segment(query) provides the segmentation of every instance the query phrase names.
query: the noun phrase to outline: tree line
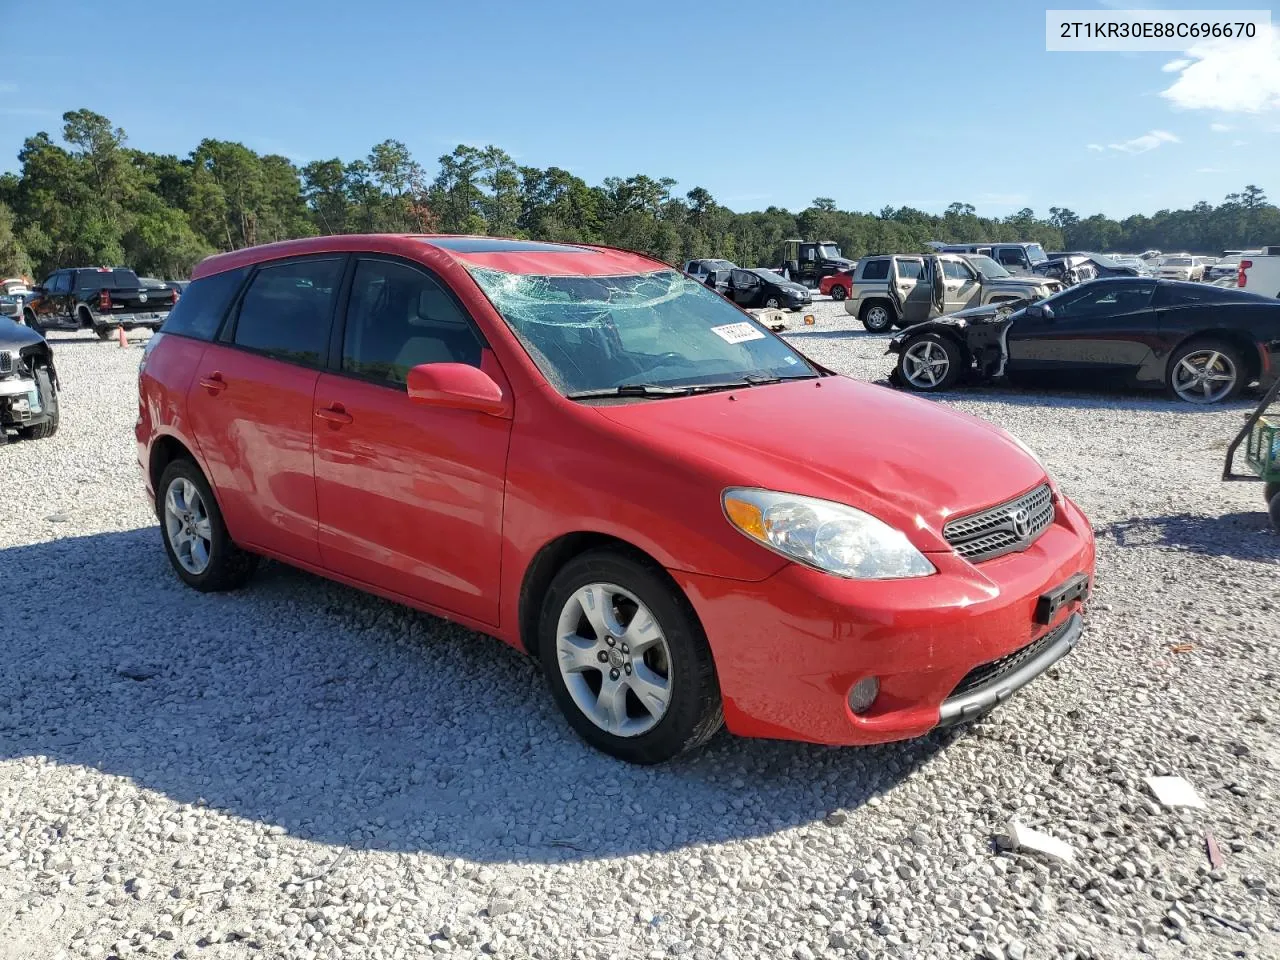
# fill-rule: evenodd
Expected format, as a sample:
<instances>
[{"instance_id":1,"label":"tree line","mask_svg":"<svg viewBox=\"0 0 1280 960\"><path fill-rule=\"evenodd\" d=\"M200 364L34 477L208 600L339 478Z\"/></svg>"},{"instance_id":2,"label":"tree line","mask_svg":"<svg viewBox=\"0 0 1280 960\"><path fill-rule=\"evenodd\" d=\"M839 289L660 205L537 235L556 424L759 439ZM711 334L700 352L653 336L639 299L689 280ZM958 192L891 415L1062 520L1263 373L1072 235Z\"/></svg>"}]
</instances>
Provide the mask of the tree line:
<instances>
[{"instance_id":1,"label":"tree line","mask_svg":"<svg viewBox=\"0 0 1280 960\"><path fill-rule=\"evenodd\" d=\"M939 215L912 208L887 206L877 213L841 211L831 198L819 197L798 214L776 207L739 214L720 204L701 186L677 196L675 179L639 174L591 185L564 168L520 166L502 148L461 145L438 159L434 176L397 140L386 140L357 160L328 159L297 165L281 155L260 154L239 143L206 138L185 158L130 148L125 131L97 113L84 109L64 113L60 141L43 131L26 138L18 156L20 172L0 175L0 276L31 275L41 278L61 265L128 265L146 276L185 278L194 264L211 253L303 236L360 232L440 232L499 235L544 240L601 243L642 251L674 265L691 258L721 257L749 266L778 263L781 241L794 237L836 241L850 258L872 253L925 251L927 242L1038 241L1047 248L1138 252L1150 248L1208 254L1280 241L1280 210L1253 184L1221 201L1116 220L1097 214L1083 218L1067 208L1051 207L1046 218L1027 208L1005 218L981 217L971 204L956 202Z\"/></svg>"}]
</instances>

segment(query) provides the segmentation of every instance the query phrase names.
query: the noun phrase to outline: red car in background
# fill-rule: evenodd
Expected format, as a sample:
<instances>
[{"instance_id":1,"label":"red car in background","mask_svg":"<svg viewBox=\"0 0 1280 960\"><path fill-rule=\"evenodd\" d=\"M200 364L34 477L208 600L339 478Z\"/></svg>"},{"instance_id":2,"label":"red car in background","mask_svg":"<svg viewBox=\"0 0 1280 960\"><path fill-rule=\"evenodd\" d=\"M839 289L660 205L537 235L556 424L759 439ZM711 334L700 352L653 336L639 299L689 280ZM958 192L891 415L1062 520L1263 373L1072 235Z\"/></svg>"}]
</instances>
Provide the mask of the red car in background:
<instances>
[{"instance_id":1,"label":"red car in background","mask_svg":"<svg viewBox=\"0 0 1280 960\"><path fill-rule=\"evenodd\" d=\"M1021 442L992 425L921 399L833 375L706 287L653 259L613 249L472 237L327 236L243 250L206 259L144 355L139 377L138 460L176 575L197 590L223 590L243 584L261 556L273 558L492 634L540 659L556 702L578 734L599 748L632 762L658 763L708 739L724 723L734 733L853 745L911 737L986 712L1068 652L1078 640L1095 557L1090 525Z\"/></svg>"},{"instance_id":2,"label":"red car in background","mask_svg":"<svg viewBox=\"0 0 1280 960\"><path fill-rule=\"evenodd\" d=\"M819 280L818 289L820 293L831 296L833 300L842 301L847 298L852 289L853 283L853 271L840 271L823 277Z\"/></svg>"}]
</instances>

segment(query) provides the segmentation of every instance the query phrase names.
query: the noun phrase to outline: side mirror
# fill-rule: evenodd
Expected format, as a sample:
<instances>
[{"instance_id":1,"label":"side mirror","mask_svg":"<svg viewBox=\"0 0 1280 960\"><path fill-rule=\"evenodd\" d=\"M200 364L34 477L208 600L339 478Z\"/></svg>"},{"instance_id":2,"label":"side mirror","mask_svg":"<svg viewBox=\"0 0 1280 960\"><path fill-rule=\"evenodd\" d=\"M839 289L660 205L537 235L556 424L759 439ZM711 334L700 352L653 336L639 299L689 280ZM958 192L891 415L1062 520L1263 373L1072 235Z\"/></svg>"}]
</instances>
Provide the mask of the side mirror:
<instances>
[{"instance_id":1,"label":"side mirror","mask_svg":"<svg viewBox=\"0 0 1280 960\"><path fill-rule=\"evenodd\" d=\"M508 418L511 414L509 402L496 382L481 369L463 363L433 363L417 365L408 371L406 385L409 398L415 403L425 406L474 411L497 417Z\"/></svg>"},{"instance_id":2,"label":"side mirror","mask_svg":"<svg viewBox=\"0 0 1280 960\"><path fill-rule=\"evenodd\" d=\"M1040 303L1033 303L1026 308L1027 315L1034 318L1047 319L1052 319L1054 315L1052 308L1046 304Z\"/></svg>"}]
</instances>

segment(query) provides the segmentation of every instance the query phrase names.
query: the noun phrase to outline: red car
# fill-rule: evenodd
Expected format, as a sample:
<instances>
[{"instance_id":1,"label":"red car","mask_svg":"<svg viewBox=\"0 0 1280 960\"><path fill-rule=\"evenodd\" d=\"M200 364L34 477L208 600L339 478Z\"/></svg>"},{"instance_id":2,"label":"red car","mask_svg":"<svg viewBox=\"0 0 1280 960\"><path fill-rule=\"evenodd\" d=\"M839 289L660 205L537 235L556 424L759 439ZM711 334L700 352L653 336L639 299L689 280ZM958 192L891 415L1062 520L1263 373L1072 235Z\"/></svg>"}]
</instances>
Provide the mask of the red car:
<instances>
[{"instance_id":1,"label":"red car","mask_svg":"<svg viewBox=\"0 0 1280 960\"><path fill-rule=\"evenodd\" d=\"M853 745L905 738L981 714L1047 668L1076 644L1095 560L1091 526L1023 444L999 428L918 398L838 376L813 363L737 307L659 261L613 249L472 237L327 236L243 250L206 259L141 361L137 434L139 464L176 574L197 590L222 590L243 584L261 557L273 558L492 634L538 658L568 722L592 745L632 762L658 763L708 739L723 723L736 734Z\"/></svg>"},{"instance_id":2,"label":"red car","mask_svg":"<svg viewBox=\"0 0 1280 960\"><path fill-rule=\"evenodd\" d=\"M831 296L833 300L842 301L847 298L852 289L853 283L853 273L849 271L841 271L820 278L818 288L820 293Z\"/></svg>"}]
</instances>

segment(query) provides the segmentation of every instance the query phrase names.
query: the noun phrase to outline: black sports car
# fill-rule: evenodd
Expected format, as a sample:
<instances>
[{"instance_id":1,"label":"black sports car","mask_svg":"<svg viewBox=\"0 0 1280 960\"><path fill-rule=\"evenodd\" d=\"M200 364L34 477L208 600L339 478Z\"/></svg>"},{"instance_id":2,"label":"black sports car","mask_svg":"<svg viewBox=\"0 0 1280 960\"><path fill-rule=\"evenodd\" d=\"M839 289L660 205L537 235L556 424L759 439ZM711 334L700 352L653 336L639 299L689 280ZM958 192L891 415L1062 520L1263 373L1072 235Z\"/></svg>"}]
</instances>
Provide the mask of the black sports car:
<instances>
[{"instance_id":1,"label":"black sports car","mask_svg":"<svg viewBox=\"0 0 1280 960\"><path fill-rule=\"evenodd\" d=\"M57 389L59 385L50 346L38 332L7 317L0 317L0 443L6 442L10 432L36 439L48 437L56 431L59 421Z\"/></svg>"},{"instance_id":2,"label":"black sports car","mask_svg":"<svg viewBox=\"0 0 1280 960\"><path fill-rule=\"evenodd\" d=\"M764 307L788 308L792 310L801 310L812 303L812 292L800 283L787 280L773 271L765 268L735 269L730 272L728 288L722 293L740 306L747 308Z\"/></svg>"},{"instance_id":3,"label":"black sports car","mask_svg":"<svg viewBox=\"0 0 1280 960\"><path fill-rule=\"evenodd\" d=\"M1280 373L1280 300L1225 287L1151 278L1106 278L1079 285L1011 312L990 306L963 311L918 324L894 337L888 348L899 359L891 380L896 386L924 392L945 390L963 381L1007 377L1036 384L1057 379L1083 380L1089 383L1169 388L1177 397L1192 403L1209 404L1230 400L1252 381L1269 382Z\"/></svg>"}]
</instances>

